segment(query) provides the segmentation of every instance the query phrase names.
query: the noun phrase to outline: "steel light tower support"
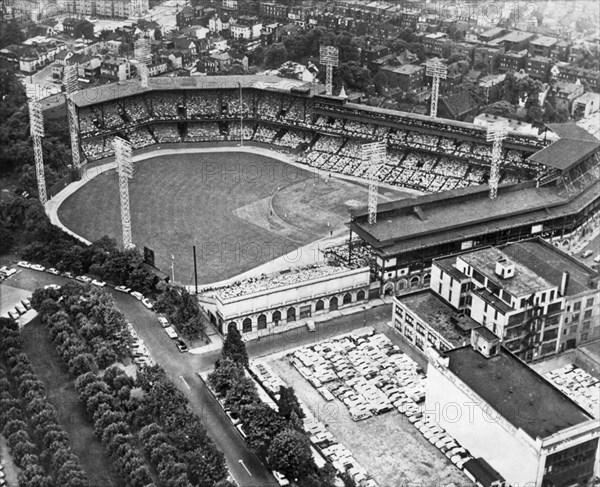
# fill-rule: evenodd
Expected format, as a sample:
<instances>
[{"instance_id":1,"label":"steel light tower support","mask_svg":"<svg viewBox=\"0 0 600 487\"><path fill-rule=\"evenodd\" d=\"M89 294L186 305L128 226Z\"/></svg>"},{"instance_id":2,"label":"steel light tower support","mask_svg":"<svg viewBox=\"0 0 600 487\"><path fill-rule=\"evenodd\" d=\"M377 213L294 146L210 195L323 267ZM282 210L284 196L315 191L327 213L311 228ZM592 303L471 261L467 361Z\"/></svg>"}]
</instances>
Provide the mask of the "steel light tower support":
<instances>
[{"instance_id":1,"label":"steel light tower support","mask_svg":"<svg viewBox=\"0 0 600 487\"><path fill-rule=\"evenodd\" d=\"M29 101L30 133L32 138L33 144L36 175L39 198L40 202L45 205L47 201L46 187L44 170L42 146L41 138L44 136L44 122L41 104L34 98Z\"/></svg>"},{"instance_id":2,"label":"steel light tower support","mask_svg":"<svg viewBox=\"0 0 600 487\"><path fill-rule=\"evenodd\" d=\"M437 117L438 104L440 79L446 79L447 73L447 66L438 60L430 60L426 66L426 75L432 77L432 85L431 100L430 117Z\"/></svg>"},{"instance_id":3,"label":"steel light tower support","mask_svg":"<svg viewBox=\"0 0 600 487\"><path fill-rule=\"evenodd\" d=\"M81 159L79 143L79 125L77 112L73 97L78 89L78 70L77 66L66 66L64 70L64 77L63 82L65 87L68 116L69 129L70 133L72 157L73 173L76 179L80 179Z\"/></svg>"},{"instance_id":4,"label":"steel light tower support","mask_svg":"<svg viewBox=\"0 0 600 487\"><path fill-rule=\"evenodd\" d=\"M320 46L320 63L326 66L326 95L332 95L333 89L333 67L337 67L339 63L339 51L336 47L332 46Z\"/></svg>"},{"instance_id":5,"label":"steel light tower support","mask_svg":"<svg viewBox=\"0 0 600 487\"><path fill-rule=\"evenodd\" d=\"M135 247L132 241L130 210L129 199L129 180L133 175L132 152L132 146L128 141L116 136L113 142L119 178L120 202L121 209L122 229L123 245L125 250L129 250Z\"/></svg>"},{"instance_id":6,"label":"steel light tower support","mask_svg":"<svg viewBox=\"0 0 600 487\"><path fill-rule=\"evenodd\" d=\"M492 151L492 157L489 180L489 196L492 200L497 197L498 185L500 176L499 169L502 153L502 141L506 138L508 131L508 125L504 122L501 122L488 126L486 137L487 141L493 142Z\"/></svg>"},{"instance_id":7,"label":"steel light tower support","mask_svg":"<svg viewBox=\"0 0 600 487\"><path fill-rule=\"evenodd\" d=\"M134 54L135 58L138 62L137 68L142 88L147 88L148 86L149 73L147 64L151 62L151 49L150 38L143 37L136 40L134 44Z\"/></svg>"},{"instance_id":8,"label":"steel light tower support","mask_svg":"<svg viewBox=\"0 0 600 487\"><path fill-rule=\"evenodd\" d=\"M240 82L238 82L239 90L240 115L240 146L243 147L243 103L242 90L242 86Z\"/></svg>"},{"instance_id":9,"label":"steel light tower support","mask_svg":"<svg viewBox=\"0 0 600 487\"><path fill-rule=\"evenodd\" d=\"M368 164L367 176L369 180L368 209L368 223L371 225L376 223L377 213L377 205L378 189L376 177L378 171L382 164L385 164L387 147L385 141L379 141L361 145L361 154L363 163Z\"/></svg>"}]
</instances>

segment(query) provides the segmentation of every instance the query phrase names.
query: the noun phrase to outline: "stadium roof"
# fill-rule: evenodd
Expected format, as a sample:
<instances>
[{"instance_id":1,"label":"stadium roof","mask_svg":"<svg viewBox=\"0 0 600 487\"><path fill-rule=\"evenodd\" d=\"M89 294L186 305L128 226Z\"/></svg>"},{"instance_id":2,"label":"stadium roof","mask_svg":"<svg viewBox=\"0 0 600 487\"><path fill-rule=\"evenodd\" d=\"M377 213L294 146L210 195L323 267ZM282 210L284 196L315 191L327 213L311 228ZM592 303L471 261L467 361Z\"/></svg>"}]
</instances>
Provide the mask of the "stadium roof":
<instances>
[{"instance_id":1,"label":"stadium roof","mask_svg":"<svg viewBox=\"0 0 600 487\"><path fill-rule=\"evenodd\" d=\"M523 362L501 347L499 355L487 359L469 345L464 347L444 352L449 358L448 369L470 388L505 419L515 427L521 429L532 438L545 438L572 426L589 421L593 418L574 402Z\"/></svg>"},{"instance_id":2,"label":"stadium roof","mask_svg":"<svg viewBox=\"0 0 600 487\"><path fill-rule=\"evenodd\" d=\"M394 256L401 252L413 251L444 243L468 240L494 231L522 226L564 216L568 217L579 211L598 197L600 182L596 182L570 199L567 194L561 193L557 187L545 187L535 188L533 183L528 183L499 188L498 197L494 200L489 199L487 187L477 186L401 200L379 206L377 223L369 225L367 221L367 210L351 212L353 218L349 227L383 256Z\"/></svg>"},{"instance_id":3,"label":"stadium roof","mask_svg":"<svg viewBox=\"0 0 600 487\"><path fill-rule=\"evenodd\" d=\"M530 156L528 160L564 171L569 169L588 157L600 148L600 141L587 131L574 123L566 124L549 124L546 126L560 137L557 141Z\"/></svg>"},{"instance_id":4,"label":"stadium roof","mask_svg":"<svg viewBox=\"0 0 600 487\"><path fill-rule=\"evenodd\" d=\"M172 77L166 78L152 77L148 79L148 88L142 88L139 81L135 79L93 87L79 91L73 97L75 104L80 107L91 105L129 96L155 91L197 89L235 89L240 87L289 92L293 89L309 89L313 91L317 88L310 83L297 80L282 78L275 76L264 76L260 75L246 76L208 76L186 77Z\"/></svg>"}]
</instances>

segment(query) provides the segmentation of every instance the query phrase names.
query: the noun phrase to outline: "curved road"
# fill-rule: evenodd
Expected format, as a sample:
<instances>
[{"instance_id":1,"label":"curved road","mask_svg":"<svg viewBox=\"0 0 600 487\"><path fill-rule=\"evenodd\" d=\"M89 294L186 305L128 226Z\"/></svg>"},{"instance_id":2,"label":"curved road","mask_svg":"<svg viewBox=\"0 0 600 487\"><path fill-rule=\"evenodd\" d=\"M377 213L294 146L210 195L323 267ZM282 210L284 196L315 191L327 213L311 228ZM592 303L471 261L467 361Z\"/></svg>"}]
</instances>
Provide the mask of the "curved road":
<instances>
[{"instance_id":1,"label":"curved road","mask_svg":"<svg viewBox=\"0 0 600 487\"><path fill-rule=\"evenodd\" d=\"M209 435L224 453L230 471L241 487L275 487L279 485L271 474L262 463L247 447L240 435L196 373L212 369L215 361L220 355L220 351L212 351L201 355L183 354L179 352L172 340L168 338L158 321L155 313L147 309L132 296L118 292L111 288L106 287L113 297L118 307L133 326L146 345L153 359L162 366L177 386L188 398L194 411L200 415ZM246 344L249 356L254 358L308 344L313 344L336 335L367 325L387 322L391 315L391 305L388 304L346 316L342 316L325 323L317 323L317 333L309 333L302 327ZM0 285L0 293L3 286L11 286L33 292L38 287L53 283L64 284L67 279L42 272L18 268L19 272Z\"/></svg>"}]
</instances>

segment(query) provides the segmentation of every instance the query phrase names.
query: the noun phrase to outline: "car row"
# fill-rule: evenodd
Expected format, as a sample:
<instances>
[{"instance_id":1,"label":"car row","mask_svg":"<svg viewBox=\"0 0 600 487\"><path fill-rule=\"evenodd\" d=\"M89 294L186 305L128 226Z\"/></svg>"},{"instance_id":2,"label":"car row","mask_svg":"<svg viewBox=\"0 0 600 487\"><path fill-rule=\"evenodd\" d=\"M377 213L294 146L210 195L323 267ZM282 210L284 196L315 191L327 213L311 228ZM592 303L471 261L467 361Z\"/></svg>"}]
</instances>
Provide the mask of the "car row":
<instances>
[{"instance_id":1,"label":"car row","mask_svg":"<svg viewBox=\"0 0 600 487\"><path fill-rule=\"evenodd\" d=\"M468 451L464 448L442 428L439 424L432 422L427 422L424 417L424 420L419 420L413 424L422 433L424 437L452 462L455 466L461 469L466 462L473 458Z\"/></svg>"},{"instance_id":2,"label":"car row","mask_svg":"<svg viewBox=\"0 0 600 487\"><path fill-rule=\"evenodd\" d=\"M4 279L10 277L16 273L17 271L16 269L10 268L6 266L2 266L1 268L0 266L0 279Z\"/></svg>"},{"instance_id":3,"label":"car row","mask_svg":"<svg viewBox=\"0 0 600 487\"><path fill-rule=\"evenodd\" d=\"M136 331L131 323L127 323L127 327L130 334L132 338L130 349L130 355L131 353L133 363L140 368L156 365L154 361L151 357L142 339L138 336Z\"/></svg>"}]
</instances>

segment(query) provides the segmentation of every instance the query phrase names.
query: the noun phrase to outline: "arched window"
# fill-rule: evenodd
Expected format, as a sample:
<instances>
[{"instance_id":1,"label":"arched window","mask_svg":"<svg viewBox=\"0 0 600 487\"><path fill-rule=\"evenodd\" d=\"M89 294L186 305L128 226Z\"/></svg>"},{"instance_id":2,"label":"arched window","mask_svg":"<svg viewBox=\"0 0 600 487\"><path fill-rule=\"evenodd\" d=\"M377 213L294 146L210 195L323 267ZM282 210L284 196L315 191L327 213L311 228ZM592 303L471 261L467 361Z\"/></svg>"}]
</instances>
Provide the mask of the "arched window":
<instances>
[{"instance_id":1,"label":"arched window","mask_svg":"<svg viewBox=\"0 0 600 487\"><path fill-rule=\"evenodd\" d=\"M389 282L384 285L384 289L383 291L385 295L390 295L394 294L394 284L393 282Z\"/></svg>"},{"instance_id":2,"label":"arched window","mask_svg":"<svg viewBox=\"0 0 600 487\"><path fill-rule=\"evenodd\" d=\"M417 276L415 276L410 279L410 286L411 288L416 287L419 285L419 277Z\"/></svg>"},{"instance_id":3,"label":"arched window","mask_svg":"<svg viewBox=\"0 0 600 487\"><path fill-rule=\"evenodd\" d=\"M336 297L332 297L329 303L329 309L332 310L337 310L338 308L338 298Z\"/></svg>"},{"instance_id":4,"label":"arched window","mask_svg":"<svg viewBox=\"0 0 600 487\"><path fill-rule=\"evenodd\" d=\"M352 297L350 293L346 293L343 298L343 303L344 305L349 304L352 302Z\"/></svg>"},{"instance_id":5,"label":"arched window","mask_svg":"<svg viewBox=\"0 0 600 487\"><path fill-rule=\"evenodd\" d=\"M318 300L316 303L315 307L315 311L319 311L324 310L324 301L322 300Z\"/></svg>"},{"instance_id":6,"label":"arched window","mask_svg":"<svg viewBox=\"0 0 600 487\"><path fill-rule=\"evenodd\" d=\"M428 272L424 277L423 279L423 283L424 285L428 285L430 284L431 276Z\"/></svg>"},{"instance_id":7,"label":"arched window","mask_svg":"<svg viewBox=\"0 0 600 487\"><path fill-rule=\"evenodd\" d=\"M365 300L365 292L364 290L360 290L357 294L357 301L361 301Z\"/></svg>"},{"instance_id":8,"label":"arched window","mask_svg":"<svg viewBox=\"0 0 600 487\"><path fill-rule=\"evenodd\" d=\"M243 333L251 332L252 330L252 320L249 318L247 318L243 320L243 330L242 328Z\"/></svg>"},{"instance_id":9,"label":"arched window","mask_svg":"<svg viewBox=\"0 0 600 487\"><path fill-rule=\"evenodd\" d=\"M262 314L258 316L257 324L259 330L268 328L267 327L267 320L266 315Z\"/></svg>"},{"instance_id":10,"label":"arched window","mask_svg":"<svg viewBox=\"0 0 600 487\"><path fill-rule=\"evenodd\" d=\"M273 314L272 320L277 326L280 321L281 321L281 312L279 311L275 311Z\"/></svg>"},{"instance_id":11,"label":"arched window","mask_svg":"<svg viewBox=\"0 0 600 487\"><path fill-rule=\"evenodd\" d=\"M290 322L295 321L296 317L296 309L292 307L287 309L287 321Z\"/></svg>"}]
</instances>

